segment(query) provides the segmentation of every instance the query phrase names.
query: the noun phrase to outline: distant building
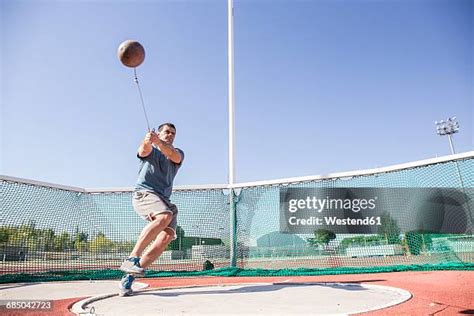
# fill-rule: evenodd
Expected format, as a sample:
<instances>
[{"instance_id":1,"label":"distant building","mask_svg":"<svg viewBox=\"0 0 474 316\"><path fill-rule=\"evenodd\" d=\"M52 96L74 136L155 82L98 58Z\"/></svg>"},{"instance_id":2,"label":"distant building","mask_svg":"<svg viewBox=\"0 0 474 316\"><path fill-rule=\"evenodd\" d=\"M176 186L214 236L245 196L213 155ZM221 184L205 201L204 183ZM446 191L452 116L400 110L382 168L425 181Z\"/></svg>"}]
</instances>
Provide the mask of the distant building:
<instances>
[{"instance_id":1,"label":"distant building","mask_svg":"<svg viewBox=\"0 0 474 316\"><path fill-rule=\"evenodd\" d=\"M25 261L27 258L28 248L26 247L21 246L1 245L0 248L0 260L5 261Z\"/></svg>"},{"instance_id":2,"label":"distant building","mask_svg":"<svg viewBox=\"0 0 474 316\"><path fill-rule=\"evenodd\" d=\"M264 235L257 239L257 247L285 247L292 246L301 247L307 244L307 242L298 236L293 234L285 234L278 231L275 231Z\"/></svg>"}]
</instances>

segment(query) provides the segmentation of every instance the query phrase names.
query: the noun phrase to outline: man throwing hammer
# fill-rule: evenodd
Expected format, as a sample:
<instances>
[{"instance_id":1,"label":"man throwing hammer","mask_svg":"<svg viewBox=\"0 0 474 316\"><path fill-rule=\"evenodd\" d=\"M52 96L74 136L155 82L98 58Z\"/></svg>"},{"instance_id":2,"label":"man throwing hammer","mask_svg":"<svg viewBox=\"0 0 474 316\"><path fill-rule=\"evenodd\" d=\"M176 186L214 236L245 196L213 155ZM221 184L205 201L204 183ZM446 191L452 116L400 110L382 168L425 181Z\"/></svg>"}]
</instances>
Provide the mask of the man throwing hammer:
<instances>
[{"instance_id":1,"label":"man throwing hammer","mask_svg":"<svg viewBox=\"0 0 474 316\"><path fill-rule=\"evenodd\" d=\"M176 239L177 216L178 210L176 206L169 201L172 191L173 181L184 159L184 154L182 150L172 147L176 134L176 127L171 123L164 123L158 127L158 133L149 130L139 148L137 156L140 160L139 176L133 192L132 203L135 211L148 222L142 231L135 246L130 255L119 268L127 274L120 281L120 296L128 296L133 294L132 284L136 276L144 276L146 268L152 264L162 253L171 241ZM146 252L143 251L149 246Z\"/></svg>"}]
</instances>

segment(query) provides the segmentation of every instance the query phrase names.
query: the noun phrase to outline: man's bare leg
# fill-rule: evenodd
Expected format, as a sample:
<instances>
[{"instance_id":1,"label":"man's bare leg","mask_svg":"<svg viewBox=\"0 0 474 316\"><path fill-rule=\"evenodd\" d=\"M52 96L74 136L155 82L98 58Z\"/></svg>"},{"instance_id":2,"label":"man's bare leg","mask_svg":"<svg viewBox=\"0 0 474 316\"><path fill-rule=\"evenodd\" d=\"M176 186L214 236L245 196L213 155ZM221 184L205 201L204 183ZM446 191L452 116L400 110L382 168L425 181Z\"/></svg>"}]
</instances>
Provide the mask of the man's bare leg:
<instances>
[{"instance_id":1,"label":"man's bare leg","mask_svg":"<svg viewBox=\"0 0 474 316\"><path fill-rule=\"evenodd\" d=\"M129 257L140 257L144 249L168 226L172 219L173 215L170 213L165 213L163 214L159 214L154 216L153 220L145 226L141 233L139 238L136 243L134 248Z\"/></svg>"},{"instance_id":2,"label":"man's bare leg","mask_svg":"<svg viewBox=\"0 0 474 316\"><path fill-rule=\"evenodd\" d=\"M168 228L158 234L156 239L145 252L140 260L140 265L142 268L146 268L149 266L161 255L168 245L174 238L175 233L172 229Z\"/></svg>"}]
</instances>

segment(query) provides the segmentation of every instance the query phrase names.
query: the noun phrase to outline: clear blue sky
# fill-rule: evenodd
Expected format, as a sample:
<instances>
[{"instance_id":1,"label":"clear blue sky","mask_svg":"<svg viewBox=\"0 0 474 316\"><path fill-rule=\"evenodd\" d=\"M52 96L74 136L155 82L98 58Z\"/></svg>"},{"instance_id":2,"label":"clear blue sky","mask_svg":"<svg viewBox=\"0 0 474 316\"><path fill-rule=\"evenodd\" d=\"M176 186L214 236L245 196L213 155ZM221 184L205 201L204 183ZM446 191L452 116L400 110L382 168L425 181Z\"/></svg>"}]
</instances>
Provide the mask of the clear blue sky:
<instances>
[{"instance_id":1,"label":"clear blue sky","mask_svg":"<svg viewBox=\"0 0 474 316\"><path fill-rule=\"evenodd\" d=\"M384 166L449 154L448 139L436 135L434 121L457 115L462 130L453 138L457 153L473 150L474 64L474 0L397 1L385 0L243 1L235 0L236 178L238 182L320 174ZM164 121L174 121L178 129L175 144L186 152L186 160L174 184L226 183L227 179L227 0L190 1L1 1L1 174L80 187L130 187L136 180L138 163L134 152L147 129L131 69L122 66L116 56L117 47L125 39L136 39L144 45L147 55L138 72L151 124L155 126Z\"/></svg>"}]
</instances>

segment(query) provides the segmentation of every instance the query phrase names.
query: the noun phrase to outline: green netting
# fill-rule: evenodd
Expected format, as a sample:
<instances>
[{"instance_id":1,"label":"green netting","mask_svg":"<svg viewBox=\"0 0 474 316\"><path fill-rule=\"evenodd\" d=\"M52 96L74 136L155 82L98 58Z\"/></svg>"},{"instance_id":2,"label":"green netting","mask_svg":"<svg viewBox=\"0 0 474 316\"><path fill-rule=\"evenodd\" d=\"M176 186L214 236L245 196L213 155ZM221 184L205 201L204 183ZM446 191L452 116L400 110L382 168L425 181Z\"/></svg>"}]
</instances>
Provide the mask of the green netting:
<instances>
[{"instance_id":1,"label":"green netting","mask_svg":"<svg viewBox=\"0 0 474 316\"><path fill-rule=\"evenodd\" d=\"M307 276L330 275L373 273L402 272L409 271L424 271L453 270L474 271L474 264L470 263L438 263L440 264L410 265L404 265L356 268L352 267L326 268L308 268L286 269L245 269L233 267L227 267L203 271L147 271L145 277L202 277L206 276L221 277L257 277L280 276ZM66 281L89 280L100 280L117 279L123 276L123 272L119 270L114 270L107 269L103 270L82 270L60 271L29 273L9 274L0 276L0 283L25 282Z\"/></svg>"},{"instance_id":2,"label":"green netting","mask_svg":"<svg viewBox=\"0 0 474 316\"><path fill-rule=\"evenodd\" d=\"M2 224L0 233L2 274L21 273L33 273L49 271L84 271L87 275L89 270L116 269L130 253L141 230L146 223L133 211L130 192L94 193L75 192L59 189L8 181L2 181ZM214 261L215 267L229 266L229 246L228 248L229 223L228 197L220 190L198 190L196 191L179 191L174 193L173 200L179 208L177 238L151 268L158 270L201 270L205 261L209 259Z\"/></svg>"},{"instance_id":3,"label":"green netting","mask_svg":"<svg viewBox=\"0 0 474 316\"><path fill-rule=\"evenodd\" d=\"M416 232L369 235L336 234L336 236L315 236L315 234L286 234L280 232L280 205L279 194L281 185L244 188L238 197L237 210L237 226L239 250L239 267L249 269L292 269L313 267L326 268L355 267L354 268L378 267L398 265L427 265L446 263L474 263L474 236L470 234L457 235L453 234L432 234ZM311 181L286 185L289 187L308 188L342 188L346 187L399 188L474 188L474 159L466 159L461 161L453 161L385 173L347 178L334 178L329 180ZM467 224L472 228L473 196L470 196L471 222ZM407 212L403 215L407 221L411 221L411 214ZM467 191L472 195L472 190Z\"/></svg>"},{"instance_id":4,"label":"green netting","mask_svg":"<svg viewBox=\"0 0 474 316\"><path fill-rule=\"evenodd\" d=\"M235 223L230 222L229 190L216 189L178 190L173 193L172 199L179 209L177 238L147 272L147 276L188 276L211 275L229 276L310 275L446 269L474 270L474 234L429 234L417 232L373 235L357 235L339 234L323 237L312 234L284 234L280 232L279 219L279 185L248 186L236 191L234 202L236 209ZM11 282L118 278L121 274L118 268L123 259L129 254L145 222L133 210L131 204L131 192L90 192L31 184L18 180L2 179L1 189L0 266L0 283ZM316 188L361 187L390 188L424 188L429 187L474 188L474 158L470 158L369 175L285 184L289 187ZM236 227L236 253L231 253L232 231ZM201 271L211 266L206 261L211 261L215 270ZM233 256L237 259L235 268L231 266Z\"/></svg>"}]
</instances>

